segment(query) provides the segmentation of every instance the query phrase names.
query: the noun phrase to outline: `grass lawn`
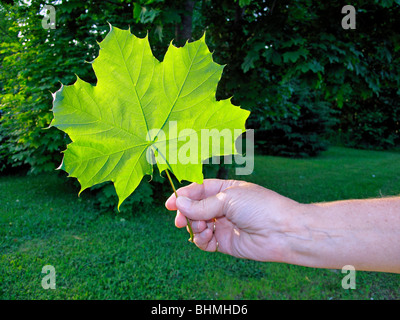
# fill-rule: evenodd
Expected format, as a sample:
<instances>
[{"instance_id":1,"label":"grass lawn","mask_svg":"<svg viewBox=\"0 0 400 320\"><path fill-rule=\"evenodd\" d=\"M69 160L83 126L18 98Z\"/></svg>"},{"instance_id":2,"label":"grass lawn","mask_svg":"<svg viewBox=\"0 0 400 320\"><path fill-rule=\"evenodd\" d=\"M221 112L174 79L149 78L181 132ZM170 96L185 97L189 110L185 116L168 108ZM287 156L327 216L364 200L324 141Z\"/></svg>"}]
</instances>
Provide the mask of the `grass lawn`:
<instances>
[{"instance_id":1,"label":"grass lawn","mask_svg":"<svg viewBox=\"0 0 400 320\"><path fill-rule=\"evenodd\" d=\"M340 270L317 269L277 263L266 263L237 259L223 254L202 252L187 241L188 235L185 231L174 227L174 215L160 205L141 209L131 215L100 214L92 206L90 196L84 195L77 197L77 192L65 179L54 173L36 176L8 175L0 177L0 299L376 299L400 299L400 274L356 272L356 290L346 290L341 287L343 275ZM365 151L334 147L315 159L289 159L258 155L255 160L255 172L250 176L240 178L257 183L304 203L352 198L367 198L400 194L400 153ZM44 276L41 272L44 265L53 265L56 271L56 290L44 290L40 284Z\"/></svg>"}]
</instances>

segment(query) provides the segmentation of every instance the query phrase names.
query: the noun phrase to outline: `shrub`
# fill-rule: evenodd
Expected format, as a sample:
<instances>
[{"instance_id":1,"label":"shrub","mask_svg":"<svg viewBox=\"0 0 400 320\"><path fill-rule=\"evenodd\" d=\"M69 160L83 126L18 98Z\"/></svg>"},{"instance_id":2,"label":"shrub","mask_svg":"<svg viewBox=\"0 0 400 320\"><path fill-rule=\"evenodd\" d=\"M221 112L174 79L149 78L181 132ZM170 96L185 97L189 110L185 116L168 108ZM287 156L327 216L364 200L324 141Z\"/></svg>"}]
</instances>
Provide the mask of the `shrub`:
<instances>
[{"instance_id":1,"label":"shrub","mask_svg":"<svg viewBox=\"0 0 400 320\"><path fill-rule=\"evenodd\" d=\"M343 110L342 119L342 129L344 133L344 144L351 147L367 149L375 149L382 150L400 146L400 100L399 91L385 89L380 96L371 98L360 103L349 105Z\"/></svg>"},{"instance_id":2,"label":"shrub","mask_svg":"<svg viewBox=\"0 0 400 320\"><path fill-rule=\"evenodd\" d=\"M256 134L256 142L258 145L258 152L274 155L293 157L303 157L316 156L322 151L326 150L328 143L327 137L332 127L336 122L333 109L331 108L330 103L322 101L318 91L310 92L298 87L294 94L288 99L288 103L293 104L293 107L297 107L298 112L289 113L280 119L267 121L266 128Z\"/></svg>"}]
</instances>

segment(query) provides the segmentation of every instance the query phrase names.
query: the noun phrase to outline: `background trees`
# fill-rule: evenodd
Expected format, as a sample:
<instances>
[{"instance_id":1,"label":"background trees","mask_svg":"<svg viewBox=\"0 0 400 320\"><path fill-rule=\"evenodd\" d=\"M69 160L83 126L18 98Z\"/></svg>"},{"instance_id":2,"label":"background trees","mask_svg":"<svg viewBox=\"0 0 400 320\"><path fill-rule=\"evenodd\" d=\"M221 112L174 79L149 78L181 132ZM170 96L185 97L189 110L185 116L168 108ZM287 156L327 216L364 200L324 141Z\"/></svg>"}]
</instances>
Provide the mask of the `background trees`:
<instances>
[{"instance_id":1,"label":"background trees","mask_svg":"<svg viewBox=\"0 0 400 320\"><path fill-rule=\"evenodd\" d=\"M400 1L358 1L353 4L357 11L357 30L344 30L341 26L343 1L320 2L309 0L286 1L282 0L197 0L117 0L99 1L58 0L54 1L0 1L0 168L3 172L12 167L24 167L33 172L54 170L69 139L54 128L46 129L51 120L52 93L59 89L61 83L72 84L77 76L95 84L96 79L89 63L98 55L97 42L101 41L109 28L107 22L124 29L130 28L136 36L145 36L148 32L154 53L161 60L171 39L179 47L187 40L198 39L205 31L207 43L214 52L216 63L227 64L217 92L218 99L233 96L233 102L252 111L247 127L256 129L257 152L297 157L316 155L327 147L328 137L335 137L336 141L354 147L385 149L399 146L400 113L399 96L400 67L399 60L400 36L395 30L399 30ZM41 23L44 3L52 4L56 9L56 29L43 30ZM102 186L103 199L113 199L113 189ZM142 199L151 194L151 190L144 190Z\"/></svg>"}]
</instances>

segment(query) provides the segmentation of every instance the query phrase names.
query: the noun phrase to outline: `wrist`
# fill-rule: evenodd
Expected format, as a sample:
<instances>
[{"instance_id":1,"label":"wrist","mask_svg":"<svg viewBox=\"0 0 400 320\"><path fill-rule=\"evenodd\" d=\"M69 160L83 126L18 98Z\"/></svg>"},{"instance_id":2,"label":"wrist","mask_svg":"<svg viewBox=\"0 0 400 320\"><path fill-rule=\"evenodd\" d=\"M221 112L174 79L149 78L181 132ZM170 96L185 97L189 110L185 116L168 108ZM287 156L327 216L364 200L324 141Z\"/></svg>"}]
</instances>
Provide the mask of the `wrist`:
<instances>
[{"instance_id":1,"label":"wrist","mask_svg":"<svg viewBox=\"0 0 400 320\"><path fill-rule=\"evenodd\" d=\"M400 251L398 246L400 218L399 213L400 197L385 199L353 200L346 200L312 204L295 204L285 211L285 215L281 222L279 248L281 253L280 261L288 263L317 268L340 269L347 265L351 265L357 270L393 272L399 273L400 259Z\"/></svg>"},{"instance_id":2,"label":"wrist","mask_svg":"<svg viewBox=\"0 0 400 320\"><path fill-rule=\"evenodd\" d=\"M326 260L327 252L336 251L336 243L333 239L341 237L338 230L327 228L324 222L324 208L314 204L301 204L299 203L294 210L289 213L289 218L286 225L286 229L284 235L286 246L286 254L284 262L299 265L313 267L335 267L330 265L330 261Z\"/></svg>"}]
</instances>

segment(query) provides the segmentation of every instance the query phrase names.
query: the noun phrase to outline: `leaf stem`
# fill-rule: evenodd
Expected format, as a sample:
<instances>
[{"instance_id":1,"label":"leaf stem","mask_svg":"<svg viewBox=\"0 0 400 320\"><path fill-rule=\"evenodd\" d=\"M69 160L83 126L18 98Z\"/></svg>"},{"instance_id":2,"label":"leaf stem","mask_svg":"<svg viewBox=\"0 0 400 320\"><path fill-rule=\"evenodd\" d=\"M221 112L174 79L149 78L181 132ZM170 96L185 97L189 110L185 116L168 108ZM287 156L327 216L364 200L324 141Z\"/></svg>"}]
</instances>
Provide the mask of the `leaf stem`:
<instances>
[{"instance_id":1,"label":"leaf stem","mask_svg":"<svg viewBox=\"0 0 400 320\"><path fill-rule=\"evenodd\" d=\"M172 188L174 192L176 198L178 198L178 196L177 192L170 175L168 171L168 169L163 170L165 171ZM189 229L190 237L188 240L189 242L193 242L193 235L194 237L193 231L189 220L186 216L187 224Z\"/></svg>"}]
</instances>

